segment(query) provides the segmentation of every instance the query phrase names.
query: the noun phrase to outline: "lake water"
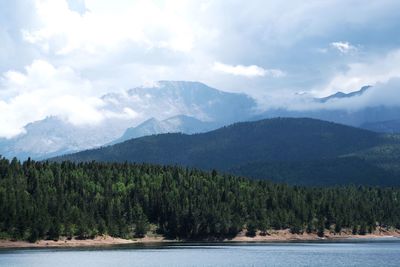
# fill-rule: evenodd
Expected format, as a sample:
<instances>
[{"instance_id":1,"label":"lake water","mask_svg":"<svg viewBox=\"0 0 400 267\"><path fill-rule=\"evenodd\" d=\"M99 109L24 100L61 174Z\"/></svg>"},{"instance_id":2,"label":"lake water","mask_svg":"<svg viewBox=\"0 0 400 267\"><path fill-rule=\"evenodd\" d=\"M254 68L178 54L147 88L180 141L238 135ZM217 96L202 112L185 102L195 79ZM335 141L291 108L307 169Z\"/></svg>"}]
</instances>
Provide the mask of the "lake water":
<instances>
[{"instance_id":1,"label":"lake water","mask_svg":"<svg viewBox=\"0 0 400 267\"><path fill-rule=\"evenodd\" d=\"M75 267L82 266L86 267L95 266L114 266L123 267L142 266L146 267L161 266L175 267L182 266L188 267L193 266L287 266L293 267L298 266L378 266L382 267L393 266L400 266L400 241L375 241L328 243L307 243L239 244L197 244L150 246L143 247L139 246L119 247L104 249L38 249L0 250L0 266L30 266L34 267L53 266L70 266Z\"/></svg>"}]
</instances>

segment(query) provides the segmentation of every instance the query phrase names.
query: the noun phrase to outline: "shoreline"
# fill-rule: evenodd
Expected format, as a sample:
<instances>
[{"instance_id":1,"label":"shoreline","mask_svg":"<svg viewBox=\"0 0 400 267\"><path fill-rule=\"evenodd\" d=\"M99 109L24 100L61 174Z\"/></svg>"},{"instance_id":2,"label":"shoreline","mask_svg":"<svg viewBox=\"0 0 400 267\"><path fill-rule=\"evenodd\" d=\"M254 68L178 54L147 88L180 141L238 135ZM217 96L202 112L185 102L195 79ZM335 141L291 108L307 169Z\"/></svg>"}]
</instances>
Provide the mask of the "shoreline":
<instances>
[{"instance_id":1,"label":"shoreline","mask_svg":"<svg viewBox=\"0 0 400 267\"><path fill-rule=\"evenodd\" d=\"M253 237L249 237L245 235L245 232L241 232L235 237L231 239L215 239L193 240L174 240L166 239L161 236L154 236L135 239L126 239L108 236L98 236L93 239L86 239L82 240L73 238L69 240L65 238L61 238L57 241L51 240L39 240L33 243L26 241L0 240L0 249L47 248L84 248L107 247L130 245L147 245L166 244L207 243L264 243L296 242L325 241L334 241L380 239L400 239L400 230L390 231L375 231L374 233L363 235L353 235L345 231L339 234L334 234L327 231L323 237L319 237L316 233L293 234L288 230L275 230L270 232L266 235L260 235L259 233Z\"/></svg>"}]
</instances>

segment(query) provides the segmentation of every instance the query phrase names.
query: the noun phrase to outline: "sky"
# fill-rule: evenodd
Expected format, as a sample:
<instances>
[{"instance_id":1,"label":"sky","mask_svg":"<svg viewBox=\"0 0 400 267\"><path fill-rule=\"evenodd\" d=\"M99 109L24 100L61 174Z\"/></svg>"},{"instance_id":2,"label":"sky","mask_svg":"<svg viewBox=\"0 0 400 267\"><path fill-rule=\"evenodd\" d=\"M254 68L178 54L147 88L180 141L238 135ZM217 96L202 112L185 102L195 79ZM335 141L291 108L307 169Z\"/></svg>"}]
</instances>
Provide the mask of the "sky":
<instances>
[{"instance_id":1,"label":"sky","mask_svg":"<svg viewBox=\"0 0 400 267\"><path fill-rule=\"evenodd\" d=\"M0 137L11 137L21 133L24 124L53 115L66 117L76 124L95 123L102 120L100 95L110 92L116 92L160 80L182 80L199 81L221 90L249 94L266 106L279 102L289 105L295 95L325 96L338 91L349 92L357 90L366 84L381 88L380 97L369 97L383 103L395 101L400 83L400 22L399 18L400 0L311 0L307 1L287 0L233 0L229 1L217 0L113 0L0 0Z\"/></svg>"}]
</instances>

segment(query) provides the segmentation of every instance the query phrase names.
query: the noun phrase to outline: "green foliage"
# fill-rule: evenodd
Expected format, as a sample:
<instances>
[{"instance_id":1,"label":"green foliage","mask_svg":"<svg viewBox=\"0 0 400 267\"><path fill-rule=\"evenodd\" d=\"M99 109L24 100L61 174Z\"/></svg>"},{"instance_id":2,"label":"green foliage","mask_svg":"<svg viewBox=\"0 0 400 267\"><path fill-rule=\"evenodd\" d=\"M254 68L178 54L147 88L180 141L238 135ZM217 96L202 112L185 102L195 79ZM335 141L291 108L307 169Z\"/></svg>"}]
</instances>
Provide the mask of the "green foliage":
<instances>
[{"instance_id":1,"label":"green foliage","mask_svg":"<svg viewBox=\"0 0 400 267\"><path fill-rule=\"evenodd\" d=\"M248 224L247 226L247 230L246 235L250 237L254 237L256 234L257 229L256 224L252 219Z\"/></svg>"},{"instance_id":2,"label":"green foliage","mask_svg":"<svg viewBox=\"0 0 400 267\"><path fill-rule=\"evenodd\" d=\"M143 164L113 163L73 163L37 162L29 160L22 163L16 160L0 159L0 236L17 239L24 239L34 242L39 239L52 239L57 240L60 236L86 238L101 234L108 234L118 237L143 237L149 229L149 225L155 225L158 232L170 238L195 239L232 237L245 228L250 236L259 231L265 234L269 229L290 229L293 233L316 232L322 236L325 229L332 229L335 224L337 232L342 228L354 229L354 233L364 234L378 226L395 227L400 226L400 188L360 187L352 186L342 187L320 188L296 187L262 181L256 181L213 172L209 173L193 169Z\"/></svg>"},{"instance_id":3,"label":"green foliage","mask_svg":"<svg viewBox=\"0 0 400 267\"><path fill-rule=\"evenodd\" d=\"M28 241L32 243L36 242L39 238L39 233L37 229L33 229L29 237L28 236Z\"/></svg>"},{"instance_id":4,"label":"green foliage","mask_svg":"<svg viewBox=\"0 0 400 267\"><path fill-rule=\"evenodd\" d=\"M340 233L342 229L342 227L340 223L338 221L335 225L334 231L336 232L334 233Z\"/></svg>"},{"instance_id":5,"label":"green foliage","mask_svg":"<svg viewBox=\"0 0 400 267\"><path fill-rule=\"evenodd\" d=\"M261 179L267 178L277 182L308 186L324 186L347 185L349 184L362 185L387 186L400 185L400 170L395 172L391 168L387 169L355 156L348 156L337 158L302 161L266 162L255 162L238 166L230 170L230 173Z\"/></svg>"}]
</instances>

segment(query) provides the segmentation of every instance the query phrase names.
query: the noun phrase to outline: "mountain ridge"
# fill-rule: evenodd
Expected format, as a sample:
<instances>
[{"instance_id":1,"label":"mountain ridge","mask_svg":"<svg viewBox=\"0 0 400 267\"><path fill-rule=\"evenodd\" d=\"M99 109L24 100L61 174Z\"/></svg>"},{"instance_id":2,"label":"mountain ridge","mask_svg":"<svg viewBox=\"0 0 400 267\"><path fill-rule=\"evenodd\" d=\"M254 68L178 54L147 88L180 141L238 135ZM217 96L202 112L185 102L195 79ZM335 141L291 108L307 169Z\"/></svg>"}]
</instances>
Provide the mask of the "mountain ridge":
<instances>
[{"instance_id":1,"label":"mountain ridge","mask_svg":"<svg viewBox=\"0 0 400 267\"><path fill-rule=\"evenodd\" d=\"M365 123L361 126L362 128L377 132L385 133L389 133L393 134L400 133L400 119L396 119L398 120L379 121L375 122L367 122Z\"/></svg>"},{"instance_id":2,"label":"mountain ridge","mask_svg":"<svg viewBox=\"0 0 400 267\"><path fill-rule=\"evenodd\" d=\"M320 98L315 98L316 101L323 103L325 103L333 99L352 98L350 97L358 96L362 95L369 90L372 86L368 85L365 85L367 86L363 86L360 90L349 92L351 93L344 93L340 91L328 96Z\"/></svg>"},{"instance_id":3,"label":"mountain ridge","mask_svg":"<svg viewBox=\"0 0 400 267\"><path fill-rule=\"evenodd\" d=\"M349 93L337 93L319 100L313 99L308 100L316 102L320 101L318 108L309 110L294 110L287 108L274 109L267 106L265 110L260 109L254 98L242 93L231 93L218 90L199 82L179 81L160 81L149 85L132 88L119 93L109 93L102 96L101 100L104 104L100 112L104 113L104 118L99 124L82 126L75 125L62 118L56 117L49 128L47 119L31 123L25 127L26 133L11 139L0 138L0 154L10 158L15 156L21 159L29 157L36 159L41 159L116 143L136 137L172 132L192 133L209 131L225 125L240 121L253 121L268 118L282 117L313 118L369 129L374 124L381 124L385 121L400 120L400 107L388 107L384 106L370 107L355 110L339 109L326 109L324 105L329 105L332 99L336 102L362 96L375 87L365 86L359 90ZM381 132L396 133L396 125L390 127L386 124L374 130ZM148 121L151 117L156 120ZM37 129L32 129L33 124Z\"/></svg>"},{"instance_id":4,"label":"mountain ridge","mask_svg":"<svg viewBox=\"0 0 400 267\"><path fill-rule=\"evenodd\" d=\"M112 162L129 162L187 166L206 170L217 169L218 171L235 173L236 167L261 161L270 163L274 166L280 162L314 162L320 160L327 162L327 169L343 164L343 162L334 162L335 159L347 157L351 160L355 157L364 169L369 168L376 174L376 169L382 169L382 177L365 177L365 182L373 184L379 183L386 184L397 183L398 174L387 173L381 165L372 160L364 159L364 155L360 152L392 142L399 143L398 141L389 140L383 135L357 128L313 119L277 118L250 122L237 123L208 132L190 135L178 133L154 135L133 139L114 145L63 156L51 159L55 161L71 160L77 162L97 161ZM274 180L274 177L269 177L268 172L253 178L265 178ZM239 173L245 176L251 176L249 171ZM299 181L299 184L309 184L311 181ZM279 182L286 182L290 179L286 177ZM340 184L353 182L341 180ZM343 169L338 169L336 174L340 174ZM360 176L366 172L358 172ZM361 178L357 176L354 181Z\"/></svg>"}]
</instances>

